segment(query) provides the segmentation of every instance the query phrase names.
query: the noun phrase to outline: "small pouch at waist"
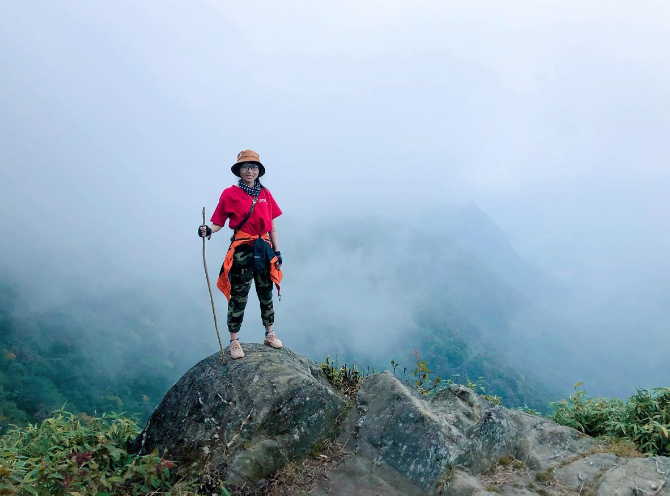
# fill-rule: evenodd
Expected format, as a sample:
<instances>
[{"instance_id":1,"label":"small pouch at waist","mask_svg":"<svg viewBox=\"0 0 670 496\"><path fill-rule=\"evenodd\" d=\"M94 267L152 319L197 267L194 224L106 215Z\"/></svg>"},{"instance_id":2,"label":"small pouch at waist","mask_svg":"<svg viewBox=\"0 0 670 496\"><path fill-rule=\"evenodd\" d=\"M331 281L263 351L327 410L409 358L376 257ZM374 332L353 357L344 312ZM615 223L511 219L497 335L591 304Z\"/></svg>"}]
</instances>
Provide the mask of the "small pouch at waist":
<instances>
[{"instance_id":1,"label":"small pouch at waist","mask_svg":"<svg viewBox=\"0 0 670 496\"><path fill-rule=\"evenodd\" d=\"M257 274L264 273L267 269L268 262L275 256L269 244L263 239L259 237L254 242L253 249L254 253L253 266L253 272Z\"/></svg>"}]
</instances>

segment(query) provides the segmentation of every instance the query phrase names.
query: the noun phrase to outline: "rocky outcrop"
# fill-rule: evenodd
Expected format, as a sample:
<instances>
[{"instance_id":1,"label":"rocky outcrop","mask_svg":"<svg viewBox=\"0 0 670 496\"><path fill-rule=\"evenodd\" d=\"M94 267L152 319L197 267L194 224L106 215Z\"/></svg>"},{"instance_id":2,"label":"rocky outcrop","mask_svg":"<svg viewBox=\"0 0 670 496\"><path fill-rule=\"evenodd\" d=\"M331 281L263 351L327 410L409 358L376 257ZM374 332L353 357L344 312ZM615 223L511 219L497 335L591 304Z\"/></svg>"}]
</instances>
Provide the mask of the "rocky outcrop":
<instances>
[{"instance_id":1,"label":"rocky outcrop","mask_svg":"<svg viewBox=\"0 0 670 496\"><path fill-rule=\"evenodd\" d=\"M286 348L278 350L258 344L249 344L244 346L247 356L241 360L227 360L226 366L222 364L220 353L213 355L194 366L174 385L151 416L145 428L131 447L131 451L142 455L157 449L166 450L170 459L180 462L181 466L208 473L237 485L256 482L294 459L304 457L321 442L334 435L338 417L345 411L346 403L327 383L316 364Z\"/></svg>"},{"instance_id":2,"label":"rocky outcrop","mask_svg":"<svg viewBox=\"0 0 670 496\"><path fill-rule=\"evenodd\" d=\"M623 458L607 451L594 439L539 417L493 405L466 387L453 384L428 400L387 372L367 376L350 410L346 401L329 386L314 363L286 349L276 350L258 345L244 345L248 357L222 365L218 353L192 368L169 392L133 445L135 451L143 453L159 448L188 468L197 463L197 470L223 478L237 486L251 486L288 463L315 453L324 440L336 438L351 454L317 486L309 489L312 496L335 494L354 496L383 495L421 496L428 495L481 496L495 492L508 495L670 495L665 479L670 472L670 459L662 457L651 459Z\"/></svg>"},{"instance_id":3,"label":"rocky outcrop","mask_svg":"<svg viewBox=\"0 0 670 496\"><path fill-rule=\"evenodd\" d=\"M581 436L573 429L556 425L541 418L491 404L466 387L453 384L427 401L387 372L367 377L357 397L355 408L347 418L345 434L347 445L355 454L369 459L379 465L383 463L400 473L426 494L443 494L448 485L455 467L461 466L473 473L480 473L487 470L505 455L529 460L543 468L549 459L556 461L591 448L592 439Z\"/></svg>"}]
</instances>

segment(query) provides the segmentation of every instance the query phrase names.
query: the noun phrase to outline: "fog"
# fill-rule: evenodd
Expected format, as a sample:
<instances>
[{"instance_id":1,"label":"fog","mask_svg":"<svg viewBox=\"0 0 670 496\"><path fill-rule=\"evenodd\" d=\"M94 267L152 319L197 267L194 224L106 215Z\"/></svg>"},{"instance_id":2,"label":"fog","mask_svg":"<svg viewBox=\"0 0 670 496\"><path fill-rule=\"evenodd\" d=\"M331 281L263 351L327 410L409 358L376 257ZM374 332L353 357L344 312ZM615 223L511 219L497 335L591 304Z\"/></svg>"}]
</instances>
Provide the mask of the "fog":
<instances>
[{"instance_id":1,"label":"fog","mask_svg":"<svg viewBox=\"0 0 670 496\"><path fill-rule=\"evenodd\" d=\"M277 334L291 347L314 358L331 350L394 355L399 346L413 349L414 311L426 303L439 304L446 293L430 296L408 283L435 278L440 269L422 265L410 276L404 273L414 246L426 243L425 235L446 235L531 302L511 318L509 334L490 329L488 339L505 351L521 370L539 370L540 379L559 389L583 379L596 394L632 394L634 388L667 385L667 362L659 345L668 337L670 298L670 139L670 6L663 1L631 2L367 2L120 2L108 3L13 1L0 6L0 273L25 287L35 311L65 302L74 294L105 295L125 290L155 292L154 310L181 308L200 324L189 360L196 361L205 349L217 350L202 265L201 241L195 236L203 205L210 216L223 189L235 182L229 169L240 149L256 149L268 172L263 179L285 213L276 221L286 270L282 302L277 304ZM206 244L211 276L215 274L228 245L227 228ZM482 213L489 239L454 221L473 208ZM250 303L243 330L249 341L261 340L256 306ZM215 294L220 321L225 320L225 298ZM557 367L542 366L556 347Z\"/></svg>"}]
</instances>

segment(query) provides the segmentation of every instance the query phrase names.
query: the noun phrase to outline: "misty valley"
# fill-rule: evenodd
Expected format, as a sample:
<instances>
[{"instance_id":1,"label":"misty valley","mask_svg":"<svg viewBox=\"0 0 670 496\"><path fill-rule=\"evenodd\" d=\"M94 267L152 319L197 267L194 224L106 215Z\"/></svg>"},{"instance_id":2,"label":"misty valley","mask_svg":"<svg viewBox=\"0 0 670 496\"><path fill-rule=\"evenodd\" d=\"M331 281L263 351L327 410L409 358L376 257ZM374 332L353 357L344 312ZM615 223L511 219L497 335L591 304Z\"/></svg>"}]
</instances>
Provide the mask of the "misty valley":
<instances>
[{"instance_id":1,"label":"misty valley","mask_svg":"<svg viewBox=\"0 0 670 496\"><path fill-rule=\"evenodd\" d=\"M414 380L418 354L429 366L432 377L446 381L477 383L509 407L524 407L547 413L550 403L568 396L575 382L584 381L589 394L628 397L639 387L661 386L669 358L630 344L621 358L597 333L588 332L566 311L580 294L558 277L542 272L519 255L493 220L475 206L455 209L441 220L440 234L426 234L376 221L372 238L370 225L329 225L329 234L334 240L326 252L315 250L310 242L325 236L317 225L293 237L301 241L289 246L287 260L302 260L288 271L285 300L279 304L282 331L289 339L289 346L319 363L327 356L365 371L391 369L407 381ZM1 333L0 422L2 426L40 421L65 404L71 412L127 411L143 423L171 385L194 363L216 349L205 300L174 288L136 287L104 293L82 291L70 294L44 308L32 301L27 286L7 275L1 287L0 310ZM254 341L255 308L250 307L241 340ZM632 382L645 375L646 382ZM638 372L627 378L631 368Z\"/></svg>"},{"instance_id":2,"label":"misty valley","mask_svg":"<svg viewBox=\"0 0 670 496\"><path fill-rule=\"evenodd\" d=\"M284 247L286 263L301 260L288 271L278 318L287 352L305 354L333 388L342 394L341 406L360 402L359 390L384 371L431 403L453 391L472 394L469 404L483 402L479 411L502 406L531 415L523 418L543 418L610 441L588 449L629 457L670 454L667 431L670 388L640 389L629 399L589 397L577 381L586 381L589 393L628 396L638 377L662 379L668 358L648 351L644 342L626 347L625 356L613 361L620 348L603 341L595 321L590 332L584 332L579 318L583 294L568 281L538 269L519 255L493 220L474 205L455 208L439 219L437 234L384 222L320 226L307 224ZM157 427L166 414L203 399L182 399L177 386L206 362L216 371L223 370L219 360L203 288L176 287L158 282L105 290L80 290L57 293L49 298L7 272L0 285L0 421L5 449L0 465L21 494L34 487L89 490L141 494L151 491L194 495L206 490L227 496L253 479L253 494L293 494L297 489L284 479L295 465L277 465L254 448L271 441L256 439L237 446L265 469L240 481L227 471L225 479L208 471L208 454L222 445L204 446L205 459L194 461L165 440L152 442L172 447L169 455L144 449L145 428L154 427L153 438L174 429L176 420ZM240 335L250 356L243 359L255 383L260 372L251 362L263 346L247 344L259 339L256 309L249 307ZM317 460L333 459L332 473L347 457L345 445L318 442ZM648 326L658 325L663 298L647 301ZM189 413L180 422L194 422L192 428L178 426L176 446L182 445L183 429L201 432L202 419ZM289 388L286 398L262 398L270 389L261 386L254 401L295 401L297 392ZM302 430L329 439L343 426L332 420L324 432ZM302 459L309 447L282 447L290 458ZM49 464L37 469L42 443L49 445ZM231 425L249 415L225 408ZM266 380L296 373L291 368L268 372ZM553 480L531 465L535 479L551 485ZM526 464L516 460L517 471L505 476L523 478ZM509 471L506 465L492 460L488 471ZM333 239L326 249L318 248L317 241L328 235ZM312 390L300 404L314 407ZM259 432L277 422L260 419ZM186 478L184 457L195 467ZM371 393L385 405L385 391ZM636 353L644 353L655 360L636 359ZM497 446L499 460L510 456ZM630 365L643 374L628 376ZM570 449L578 453L586 449L577 444ZM464 450L463 442L447 449ZM363 481L369 469L360 468Z\"/></svg>"}]
</instances>

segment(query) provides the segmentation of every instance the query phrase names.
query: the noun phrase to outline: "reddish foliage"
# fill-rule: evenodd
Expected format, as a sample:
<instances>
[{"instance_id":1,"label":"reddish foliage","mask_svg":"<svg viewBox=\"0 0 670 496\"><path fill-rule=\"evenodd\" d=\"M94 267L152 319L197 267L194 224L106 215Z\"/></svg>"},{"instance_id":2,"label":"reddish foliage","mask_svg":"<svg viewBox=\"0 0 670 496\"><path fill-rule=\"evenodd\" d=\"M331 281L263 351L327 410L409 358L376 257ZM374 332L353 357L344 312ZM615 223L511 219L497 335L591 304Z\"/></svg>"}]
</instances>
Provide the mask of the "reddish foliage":
<instances>
[{"instance_id":1,"label":"reddish foliage","mask_svg":"<svg viewBox=\"0 0 670 496\"><path fill-rule=\"evenodd\" d=\"M66 455L67 459L75 458L78 466L80 466L87 462L91 461L92 454L95 453L92 451L89 451L81 453L71 452Z\"/></svg>"},{"instance_id":2,"label":"reddish foliage","mask_svg":"<svg viewBox=\"0 0 670 496\"><path fill-rule=\"evenodd\" d=\"M70 475L66 473L64 476L64 489L63 487L64 492L67 492L67 490L71 484L72 483L72 479Z\"/></svg>"}]
</instances>

